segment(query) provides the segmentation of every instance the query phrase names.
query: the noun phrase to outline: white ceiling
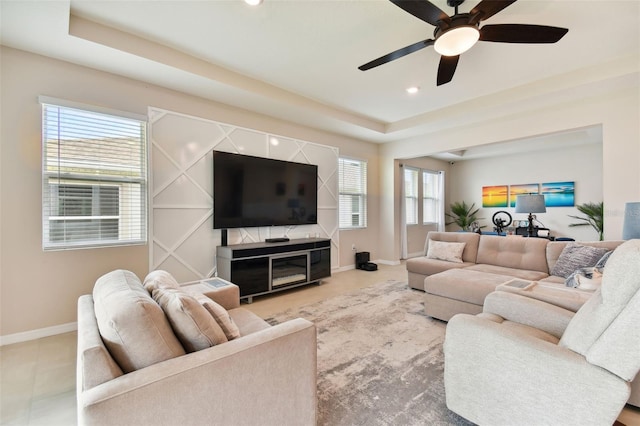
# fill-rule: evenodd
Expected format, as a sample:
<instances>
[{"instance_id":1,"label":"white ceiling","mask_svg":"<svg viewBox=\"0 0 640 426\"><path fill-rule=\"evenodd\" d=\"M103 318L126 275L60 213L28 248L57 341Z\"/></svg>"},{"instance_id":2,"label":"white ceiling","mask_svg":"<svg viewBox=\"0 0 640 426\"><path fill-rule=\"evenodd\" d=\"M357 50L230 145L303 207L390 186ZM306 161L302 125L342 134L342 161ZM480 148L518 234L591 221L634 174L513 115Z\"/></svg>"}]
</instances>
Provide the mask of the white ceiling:
<instances>
[{"instance_id":1,"label":"white ceiling","mask_svg":"<svg viewBox=\"0 0 640 426\"><path fill-rule=\"evenodd\" d=\"M452 82L437 88L435 83L439 57L431 47L363 73L356 67L382 55L431 36L434 28L385 0L267 0L259 7L250 7L240 0L218 1L155 1L1 0L1 44L133 78L328 131L375 142L399 140L427 132L434 123L456 114L471 113L479 117L484 109L513 106L509 103L535 94L553 96L559 86L566 90L589 81L614 79L637 71L640 51L640 0L520 0L487 20L487 24L522 23L558 26L570 29L559 43L548 45L521 45L480 42L462 56ZM469 0L459 8L462 13L470 10L479 1ZM444 12L454 13L444 0L433 0ZM417 95L408 95L404 90L411 85L422 88Z\"/></svg>"}]
</instances>

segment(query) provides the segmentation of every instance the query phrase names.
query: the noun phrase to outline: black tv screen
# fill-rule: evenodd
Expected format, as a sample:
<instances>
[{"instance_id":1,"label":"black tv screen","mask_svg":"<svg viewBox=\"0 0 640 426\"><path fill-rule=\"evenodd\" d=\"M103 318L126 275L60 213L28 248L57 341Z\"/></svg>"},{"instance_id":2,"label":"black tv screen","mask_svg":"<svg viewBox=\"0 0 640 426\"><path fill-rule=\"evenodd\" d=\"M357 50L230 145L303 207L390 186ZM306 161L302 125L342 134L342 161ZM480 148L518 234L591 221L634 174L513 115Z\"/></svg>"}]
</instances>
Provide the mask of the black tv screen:
<instances>
[{"instance_id":1,"label":"black tv screen","mask_svg":"<svg viewBox=\"0 0 640 426\"><path fill-rule=\"evenodd\" d=\"M313 165L214 151L213 156L213 186L214 190L213 223L214 229L269 226L304 225L317 223L317 166Z\"/></svg>"}]
</instances>

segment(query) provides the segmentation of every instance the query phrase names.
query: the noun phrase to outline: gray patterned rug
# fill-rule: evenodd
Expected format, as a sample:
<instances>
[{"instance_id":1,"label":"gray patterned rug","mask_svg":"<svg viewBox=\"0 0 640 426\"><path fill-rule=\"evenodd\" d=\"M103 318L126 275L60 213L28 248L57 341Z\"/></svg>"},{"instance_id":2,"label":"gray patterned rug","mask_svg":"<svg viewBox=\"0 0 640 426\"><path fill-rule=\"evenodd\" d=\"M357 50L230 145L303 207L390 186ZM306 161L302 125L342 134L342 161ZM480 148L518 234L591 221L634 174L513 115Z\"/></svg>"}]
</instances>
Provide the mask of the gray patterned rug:
<instances>
[{"instance_id":1,"label":"gray patterned rug","mask_svg":"<svg viewBox=\"0 0 640 426\"><path fill-rule=\"evenodd\" d=\"M446 324L424 315L423 293L409 288L406 283L391 280L345 295L335 297L297 309L289 310L266 320L272 324L279 323L295 317L302 317L316 323L318 335L318 425L472 425L446 408L443 381L443 361L442 344Z\"/></svg>"}]
</instances>

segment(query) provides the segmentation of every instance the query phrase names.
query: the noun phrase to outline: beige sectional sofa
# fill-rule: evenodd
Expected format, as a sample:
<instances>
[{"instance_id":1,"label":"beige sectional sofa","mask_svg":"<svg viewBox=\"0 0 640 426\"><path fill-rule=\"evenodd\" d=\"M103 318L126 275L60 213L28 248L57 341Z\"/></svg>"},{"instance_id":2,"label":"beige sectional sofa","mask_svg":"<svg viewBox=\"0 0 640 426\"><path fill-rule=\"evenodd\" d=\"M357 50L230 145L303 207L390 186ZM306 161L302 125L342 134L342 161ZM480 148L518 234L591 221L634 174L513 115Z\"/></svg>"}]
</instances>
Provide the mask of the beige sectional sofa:
<instances>
[{"instance_id":1,"label":"beige sectional sofa","mask_svg":"<svg viewBox=\"0 0 640 426\"><path fill-rule=\"evenodd\" d=\"M544 295L537 291L538 297L576 312L586 301L593 292L567 289L564 284L565 278L551 275L557 261L568 242L556 242L541 238L507 237L457 232L430 232L425 243L424 255L406 260L409 287L425 291L425 311L430 316L447 321L456 313L479 314L482 310L485 297L499 286L503 285L514 279L529 281L536 281L547 288ZM428 257L430 241L454 243L464 243L464 249L460 257L460 262L447 261ZM602 242L580 242L580 244L612 250L623 241L604 241Z\"/></svg>"},{"instance_id":2,"label":"beige sectional sofa","mask_svg":"<svg viewBox=\"0 0 640 426\"><path fill-rule=\"evenodd\" d=\"M613 425L627 401L638 403L639 394L634 398L634 385L630 390L629 382L637 375L640 368L640 334L637 327L640 322L640 240L631 240L617 248L606 265L600 286L577 313L526 297L501 291L492 292L486 299L483 313L476 315L456 314L447 325L444 347L445 361L444 377L447 408L479 425Z\"/></svg>"},{"instance_id":3,"label":"beige sectional sofa","mask_svg":"<svg viewBox=\"0 0 640 426\"><path fill-rule=\"evenodd\" d=\"M569 241L551 241L540 238L506 237L457 232L430 232L425 243L424 256L408 259L406 263L409 287L425 291L425 311L429 316L446 321L459 313L475 315L482 313L486 297L497 290L513 293L542 301L563 309L568 313L568 318L579 310L595 293L565 286L565 277L550 275ZM461 263L428 258L430 240L456 243L465 242L464 249L460 257ZM598 241L596 242L580 242L578 244L613 250L625 241ZM636 380L632 383L631 396L628 403L640 408L640 380ZM536 282L523 288L509 286L514 280Z\"/></svg>"},{"instance_id":4,"label":"beige sectional sofa","mask_svg":"<svg viewBox=\"0 0 640 426\"><path fill-rule=\"evenodd\" d=\"M79 424L160 425L197 424L251 424L316 425L316 329L312 323L300 318L272 326L246 309L240 308L238 286L218 280L219 287L203 282L179 286L171 277L155 275L147 278L144 284L131 272L119 270L106 274L97 281L92 295L81 296L78 302L77 400Z\"/></svg>"}]
</instances>

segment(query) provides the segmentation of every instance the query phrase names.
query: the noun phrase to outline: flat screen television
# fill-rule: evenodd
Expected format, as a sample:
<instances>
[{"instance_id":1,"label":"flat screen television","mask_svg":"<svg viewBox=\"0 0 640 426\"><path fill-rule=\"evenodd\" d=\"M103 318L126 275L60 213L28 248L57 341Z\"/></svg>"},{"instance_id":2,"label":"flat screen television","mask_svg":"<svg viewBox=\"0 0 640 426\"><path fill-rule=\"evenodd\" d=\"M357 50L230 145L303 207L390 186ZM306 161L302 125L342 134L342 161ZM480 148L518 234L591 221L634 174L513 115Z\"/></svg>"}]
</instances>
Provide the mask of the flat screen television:
<instances>
[{"instance_id":1,"label":"flat screen television","mask_svg":"<svg viewBox=\"0 0 640 426\"><path fill-rule=\"evenodd\" d=\"M213 186L214 190L213 223L214 229L222 229L248 227L299 225L317 224L317 165L312 165L224 152L213 151Z\"/></svg>"}]
</instances>

